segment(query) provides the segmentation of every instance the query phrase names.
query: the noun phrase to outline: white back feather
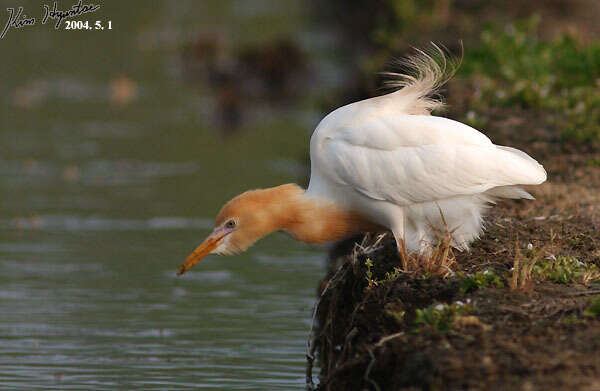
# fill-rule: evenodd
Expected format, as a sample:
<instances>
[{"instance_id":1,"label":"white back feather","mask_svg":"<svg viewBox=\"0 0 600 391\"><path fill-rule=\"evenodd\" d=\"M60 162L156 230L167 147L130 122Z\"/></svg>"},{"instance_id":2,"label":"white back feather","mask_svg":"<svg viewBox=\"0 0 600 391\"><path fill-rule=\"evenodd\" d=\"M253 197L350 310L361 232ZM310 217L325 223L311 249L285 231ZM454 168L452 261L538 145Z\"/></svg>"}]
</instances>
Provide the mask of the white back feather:
<instances>
[{"instance_id":1,"label":"white back feather","mask_svg":"<svg viewBox=\"0 0 600 391\"><path fill-rule=\"evenodd\" d=\"M443 50L433 44L433 50L428 52L417 50L417 55L402 61L412 74L388 73L391 78L385 85L399 89L394 92L341 107L328 115L320 122L311 139L311 180L306 194L333 201L339 205L362 213L376 223L388 227L398 240L405 238L409 250L418 251L423 243L434 240L429 224L441 230L440 210L453 233L453 245L466 250L470 242L480 235L483 225L482 215L489 204L498 198L532 198L518 185L543 183L546 179L546 173L542 166L524 152L512 148L493 145L490 139L475 129L453 120L429 115L431 111L443 107L443 102L435 95L439 89L454 73L459 61L447 60Z\"/></svg>"}]
</instances>

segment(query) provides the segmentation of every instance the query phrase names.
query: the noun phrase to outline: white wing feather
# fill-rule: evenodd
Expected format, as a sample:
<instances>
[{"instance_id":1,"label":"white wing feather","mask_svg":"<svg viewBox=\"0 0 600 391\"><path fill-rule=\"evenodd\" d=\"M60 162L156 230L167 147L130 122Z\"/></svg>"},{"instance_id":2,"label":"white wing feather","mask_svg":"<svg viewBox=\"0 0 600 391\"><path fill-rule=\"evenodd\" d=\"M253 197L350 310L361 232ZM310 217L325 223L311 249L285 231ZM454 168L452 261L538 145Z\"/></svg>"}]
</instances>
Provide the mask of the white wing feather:
<instances>
[{"instance_id":1,"label":"white wing feather","mask_svg":"<svg viewBox=\"0 0 600 391\"><path fill-rule=\"evenodd\" d=\"M344 125L338 128L318 128L312 157L321 169L321 173L337 184L347 186L375 200L386 200L402 206L445 199L457 196L479 194L496 187L540 183L546 179L546 174L542 166L523 152L510 148L496 146L485 136L471 127L445 118L421 115L401 115L371 117L361 121L355 126Z\"/></svg>"}]
</instances>

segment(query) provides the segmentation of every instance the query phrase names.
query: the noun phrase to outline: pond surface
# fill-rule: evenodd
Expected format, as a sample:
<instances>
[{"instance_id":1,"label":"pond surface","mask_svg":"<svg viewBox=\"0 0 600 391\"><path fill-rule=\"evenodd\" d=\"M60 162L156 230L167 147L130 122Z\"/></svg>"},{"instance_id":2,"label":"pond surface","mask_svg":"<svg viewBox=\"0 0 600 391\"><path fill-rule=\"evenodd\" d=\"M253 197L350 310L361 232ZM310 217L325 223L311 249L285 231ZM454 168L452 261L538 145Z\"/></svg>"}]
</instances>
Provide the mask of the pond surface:
<instances>
[{"instance_id":1,"label":"pond surface","mask_svg":"<svg viewBox=\"0 0 600 391\"><path fill-rule=\"evenodd\" d=\"M309 26L300 2L253 2L253 7L234 1L170 2L107 3L88 20L112 20L112 31L54 31L48 24L9 32L1 42L0 79L4 90L0 106L0 389L113 390L117 389L296 390L304 388L305 345L317 283L324 273L324 249L300 244L282 234L272 235L239 257L208 257L183 277L175 277L177 267L210 230L214 216L223 202L246 189L304 180L310 134L320 116L305 99L273 107L257 98L244 115L242 129L232 134L220 131L212 117L216 104L215 91L186 77L180 48L200 33L218 31L231 58L235 43L289 35L314 54L313 73L327 75L328 61L322 57L328 37ZM26 11L35 16L42 12L37 2L25 2ZM333 76L325 81L336 84Z\"/></svg>"}]
</instances>

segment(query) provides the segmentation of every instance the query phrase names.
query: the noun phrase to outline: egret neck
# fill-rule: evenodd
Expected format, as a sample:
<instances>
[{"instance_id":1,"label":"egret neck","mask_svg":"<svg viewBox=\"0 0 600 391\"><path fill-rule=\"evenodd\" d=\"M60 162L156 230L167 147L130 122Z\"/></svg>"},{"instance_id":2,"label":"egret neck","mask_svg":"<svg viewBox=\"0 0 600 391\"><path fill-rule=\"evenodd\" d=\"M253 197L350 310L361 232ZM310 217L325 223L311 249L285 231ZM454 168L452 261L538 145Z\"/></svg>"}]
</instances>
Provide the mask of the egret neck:
<instances>
[{"instance_id":1,"label":"egret neck","mask_svg":"<svg viewBox=\"0 0 600 391\"><path fill-rule=\"evenodd\" d=\"M312 196L308 196L304 190L295 184L287 184L272 188L256 191L258 197L264 197L261 203L264 207L267 214L264 218L274 224L273 229L265 234L278 230L284 230L298 240L309 243L320 243L336 241L361 232L377 231L385 229L371 222L366 217L354 211L341 208L328 200Z\"/></svg>"},{"instance_id":2,"label":"egret neck","mask_svg":"<svg viewBox=\"0 0 600 391\"><path fill-rule=\"evenodd\" d=\"M307 195L304 189L295 184L286 184L271 188L247 191L230 200L220 211L215 222L215 229L203 243L198 246L179 269L179 274L183 274L207 254L213 253L226 255L244 251L262 237L279 230L285 231L298 240L309 243L321 243L335 241L358 233L381 231L386 229L370 221L358 212L341 208L328 200Z\"/></svg>"}]
</instances>

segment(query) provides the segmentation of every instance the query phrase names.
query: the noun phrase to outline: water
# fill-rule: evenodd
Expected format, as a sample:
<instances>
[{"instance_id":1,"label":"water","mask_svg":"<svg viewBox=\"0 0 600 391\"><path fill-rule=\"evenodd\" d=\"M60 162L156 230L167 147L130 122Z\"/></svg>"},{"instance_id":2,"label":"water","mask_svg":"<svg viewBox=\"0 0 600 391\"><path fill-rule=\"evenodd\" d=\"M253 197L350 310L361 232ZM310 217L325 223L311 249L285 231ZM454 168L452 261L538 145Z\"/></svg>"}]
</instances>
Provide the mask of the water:
<instances>
[{"instance_id":1,"label":"water","mask_svg":"<svg viewBox=\"0 0 600 391\"><path fill-rule=\"evenodd\" d=\"M228 259L211 257L183 278L175 278L175 268L182 257L175 256L207 231L184 224L179 228L147 228L114 220L115 229L78 228L74 231L67 227L9 232L0 246L0 305L2 316L0 327L0 384L8 388L37 389L119 389L300 389L304 361L303 352L315 284L322 269L321 256L290 247L288 238L275 237L244 256Z\"/></svg>"},{"instance_id":2,"label":"water","mask_svg":"<svg viewBox=\"0 0 600 391\"><path fill-rule=\"evenodd\" d=\"M271 186L302 179L309 138L318 116L309 103L273 106L253 96L238 134L221 134L211 115L215 110L214 92L199 82L190 83L181 63L181 46L203 31L218 31L226 42L263 41L272 36L291 34L318 52L326 37L307 33L306 12L296 3L254 2L252 7L236 1L170 2L107 4L89 20L112 20L112 32L54 31L46 25L10 31L1 43L0 75L4 93L0 102L0 389L112 390L116 389L297 390L304 386L304 350L317 283L323 272L323 249L297 243L283 234L274 234L242 255L228 258L208 257L183 277L175 277L177 267L210 230L214 216L224 201L247 188ZM34 15L41 12L36 2L25 2L26 11ZM332 67L325 58L315 56L325 71Z\"/></svg>"}]
</instances>

